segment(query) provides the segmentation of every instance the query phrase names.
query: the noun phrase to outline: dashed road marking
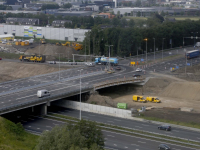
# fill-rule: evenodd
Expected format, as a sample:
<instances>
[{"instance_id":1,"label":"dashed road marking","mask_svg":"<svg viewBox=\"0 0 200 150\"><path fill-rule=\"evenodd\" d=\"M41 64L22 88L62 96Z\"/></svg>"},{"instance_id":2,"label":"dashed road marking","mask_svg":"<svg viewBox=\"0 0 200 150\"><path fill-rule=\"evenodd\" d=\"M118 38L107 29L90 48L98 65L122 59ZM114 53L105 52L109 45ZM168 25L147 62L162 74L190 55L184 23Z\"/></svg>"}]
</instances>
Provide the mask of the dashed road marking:
<instances>
[{"instance_id":1,"label":"dashed road marking","mask_svg":"<svg viewBox=\"0 0 200 150\"><path fill-rule=\"evenodd\" d=\"M144 127L136 126L134 127L142 128Z\"/></svg>"},{"instance_id":2,"label":"dashed road marking","mask_svg":"<svg viewBox=\"0 0 200 150\"><path fill-rule=\"evenodd\" d=\"M141 143L145 143L147 142L139 141L137 142Z\"/></svg>"},{"instance_id":3,"label":"dashed road marking","mask_svg":"<svg viewBox=\"0 0 200 150\"><path fill-rule=\"evenodd\" d=\"M130 144L134 146L138 146L140 145L134 144Z\"/></svg>"},{"instance_id":4,"label":"dashed road marking","mask_svg":"<svg viewBox=\"0 0 200 150\"><path fill-rule=\"evenodd\" d=\"M115 146L117 146L117 144L112 144Z\"/></svg>"}]
</instances>

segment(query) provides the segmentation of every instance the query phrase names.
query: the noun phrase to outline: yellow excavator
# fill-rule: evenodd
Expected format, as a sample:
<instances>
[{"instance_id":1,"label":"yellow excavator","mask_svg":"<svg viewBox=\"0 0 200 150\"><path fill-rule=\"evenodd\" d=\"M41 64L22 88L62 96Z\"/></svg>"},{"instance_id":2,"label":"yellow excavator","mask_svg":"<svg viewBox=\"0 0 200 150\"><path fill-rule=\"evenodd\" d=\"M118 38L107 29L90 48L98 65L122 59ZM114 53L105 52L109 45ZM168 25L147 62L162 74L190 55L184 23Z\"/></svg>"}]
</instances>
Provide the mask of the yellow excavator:
<instances>
[{"instance_id":1,"label":"yellow excavator","mask_svg":"<svg viewBox=\"0 0 200 150\"><path fill-rule=\"evenodd\" d=\"M46 44L46 43L45 39L40 39L40 40L42 44Z\"/></svg>"},{"instance_id":2,"label":"yellow excavator","mask_svg":"<svg viewBox=\"0 0 200 150\"><path fill-rule=\"evenodd\" d=\"M69 42L65 42L67 43L62 44L62 46L69 46L69 48L71 43Z\"/></svg>"},{"instance_id":3,"label":"yellow excavator","mask_svg":"<svg viewBox=\"0 0 200 150\"><path fill-rule=\"evenodd\" d=\"M78 43L73 42L71 47L75 49L76 50L82 50L83 49L83 45Z\"/></svg>"},{"instance_id":4,"label":"yellow excavator","mask_svg":"<svg viewBox=\"0 0 200 150\"><path fill-rule=\"evenodd\" d=\"M63 44L59 42L56 43L57 46L61 46Z\"/></svg>"}]
</instances>

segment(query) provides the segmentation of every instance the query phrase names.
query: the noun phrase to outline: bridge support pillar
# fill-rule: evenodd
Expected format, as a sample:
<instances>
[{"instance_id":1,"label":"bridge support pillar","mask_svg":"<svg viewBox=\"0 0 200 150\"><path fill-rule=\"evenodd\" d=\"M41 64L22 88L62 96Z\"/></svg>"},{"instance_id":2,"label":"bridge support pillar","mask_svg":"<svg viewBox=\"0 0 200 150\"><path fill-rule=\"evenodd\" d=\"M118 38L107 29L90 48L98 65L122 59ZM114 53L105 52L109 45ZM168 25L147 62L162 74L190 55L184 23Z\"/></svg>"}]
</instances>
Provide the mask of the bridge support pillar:
<instances>
[{"instance_id":1,"label":"bridge support pillar","mask_svg":"<svg viewBox=\"0 0 200 150\"><path fill-rule=\"evenodd\" d=\"M47 107L50 106L50 102L45 103L47 104L43 104L36 106L32 107L32 113L36 114L39 115L37 114L42 115L47 115Z\"/></svg>"}]
</instances>

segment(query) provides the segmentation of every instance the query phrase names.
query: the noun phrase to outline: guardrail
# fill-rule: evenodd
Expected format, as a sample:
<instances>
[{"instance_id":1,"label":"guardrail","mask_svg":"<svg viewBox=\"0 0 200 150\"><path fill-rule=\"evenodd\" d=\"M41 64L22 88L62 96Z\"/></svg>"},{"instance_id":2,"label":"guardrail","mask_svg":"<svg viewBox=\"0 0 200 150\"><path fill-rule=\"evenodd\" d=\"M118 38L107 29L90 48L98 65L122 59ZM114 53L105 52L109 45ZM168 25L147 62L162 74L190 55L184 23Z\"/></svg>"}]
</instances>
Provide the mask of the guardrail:
<instances>
[{"instance_id":1,"label":"guardrail","mask_svg":"<svg viewBox=\"0 0 200 150\"><path fill-rule=\"evenodd\" d=\"M67 62L53 61L47 61L47 63L52 64L61 64L74 65L86 65L86 63L90 63L94 64L94 62Z\"/></svg>"},{"instance_id":2,"label":"guardrail","mask_svg":"<svg viewBox=\"0 0 200 150\"><path fill-rule=\"evenodd\" d=\"M141 77L129 77L131 78L127 78L119 79L111 80L104 82L98 83L100 84L95 84L94 86L94 90L95 90L107 87L118 85L130 83L144 82L145 80L145 78Z\"/></svg>"}]
</instances>

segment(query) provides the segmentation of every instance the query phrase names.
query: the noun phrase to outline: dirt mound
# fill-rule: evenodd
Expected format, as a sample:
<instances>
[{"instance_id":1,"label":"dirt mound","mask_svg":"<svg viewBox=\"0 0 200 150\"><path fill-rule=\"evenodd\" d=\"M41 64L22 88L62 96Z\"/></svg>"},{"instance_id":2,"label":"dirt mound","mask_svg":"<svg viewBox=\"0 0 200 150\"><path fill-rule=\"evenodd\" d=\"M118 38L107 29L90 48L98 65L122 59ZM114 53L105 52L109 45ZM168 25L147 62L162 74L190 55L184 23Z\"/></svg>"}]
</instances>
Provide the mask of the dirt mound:
<instances>
[{"instance_id":1,"label":"dirt mound","mask_svg":"<svg viewBox=\"0 0 200 150\"><path fill-rule=\"evenodd\" d=\"M167 78L159 77L161 78L150 78L147 82L144 87L144 92L147 93L157 93L157 94L163 90L165 88L171 83L175 80Z\"/></svg>"},{"instance_id":2,"label":"dirt mound","mask_svg":"<svg viewBox=\"0 0 200 150\"><path fill-rule=\"evenodd\" d=\"M200 94L200 83L186 82L175 82L173 83L172 83L163 90L165 91L161 91L163 92L159 94L162 96L175 98L184 99L188 99L190 101L192 100L199 101L200 99L199 100Z\"/></svg>"},{"instance_id":3,"label":"dirt mound","mask_svg":"<svg viewBox=\"0 0 200 150\"><path fill-rule=\"evenodd\" d=\"M7 80L12 80L20 78L24 78L37 75L49 73L59 71L59 68L56 66L51 66L43 64L28 64L22 63L1 61L0 66L0 82L9 81ZM66 69L68 68L65 68L61 67L61 70Z\"/></svg>"},{"instance_id":4,"label":"dirt mound","mask_svg":"<svg viewBox=\"0 0 200 150\"><path fill-rule=\"evenodd\" d=\"M64 46L58 46L51 44L43 44L38 46L37 46L27 50L25 53L26 55L35 54L39 54L39 53L43 55L46 55L47 57L47 61L50 60L54 60L59 57L59 55L55 53L62 53L61 55L61 59L64 58L68 58L69 55L69 59L72 59L72 54L78 54L78 51L77 51L72 48Z\"/></svg>"},{"instance_id":5,"label":"dirt mound","mask_svg":"<svg viewBox=\"0 0 200 150\"><path fill-rule=\"evenodd\" d=\"M97 92L93 93L92 95L90 95L89 99L85 102L87 103L101 105L101 106L116 107L117 106L116 102L113 101L112 98L111 98L107 96L102 96L97 93L99 92Z\"/></svg>"}]
</instances>

